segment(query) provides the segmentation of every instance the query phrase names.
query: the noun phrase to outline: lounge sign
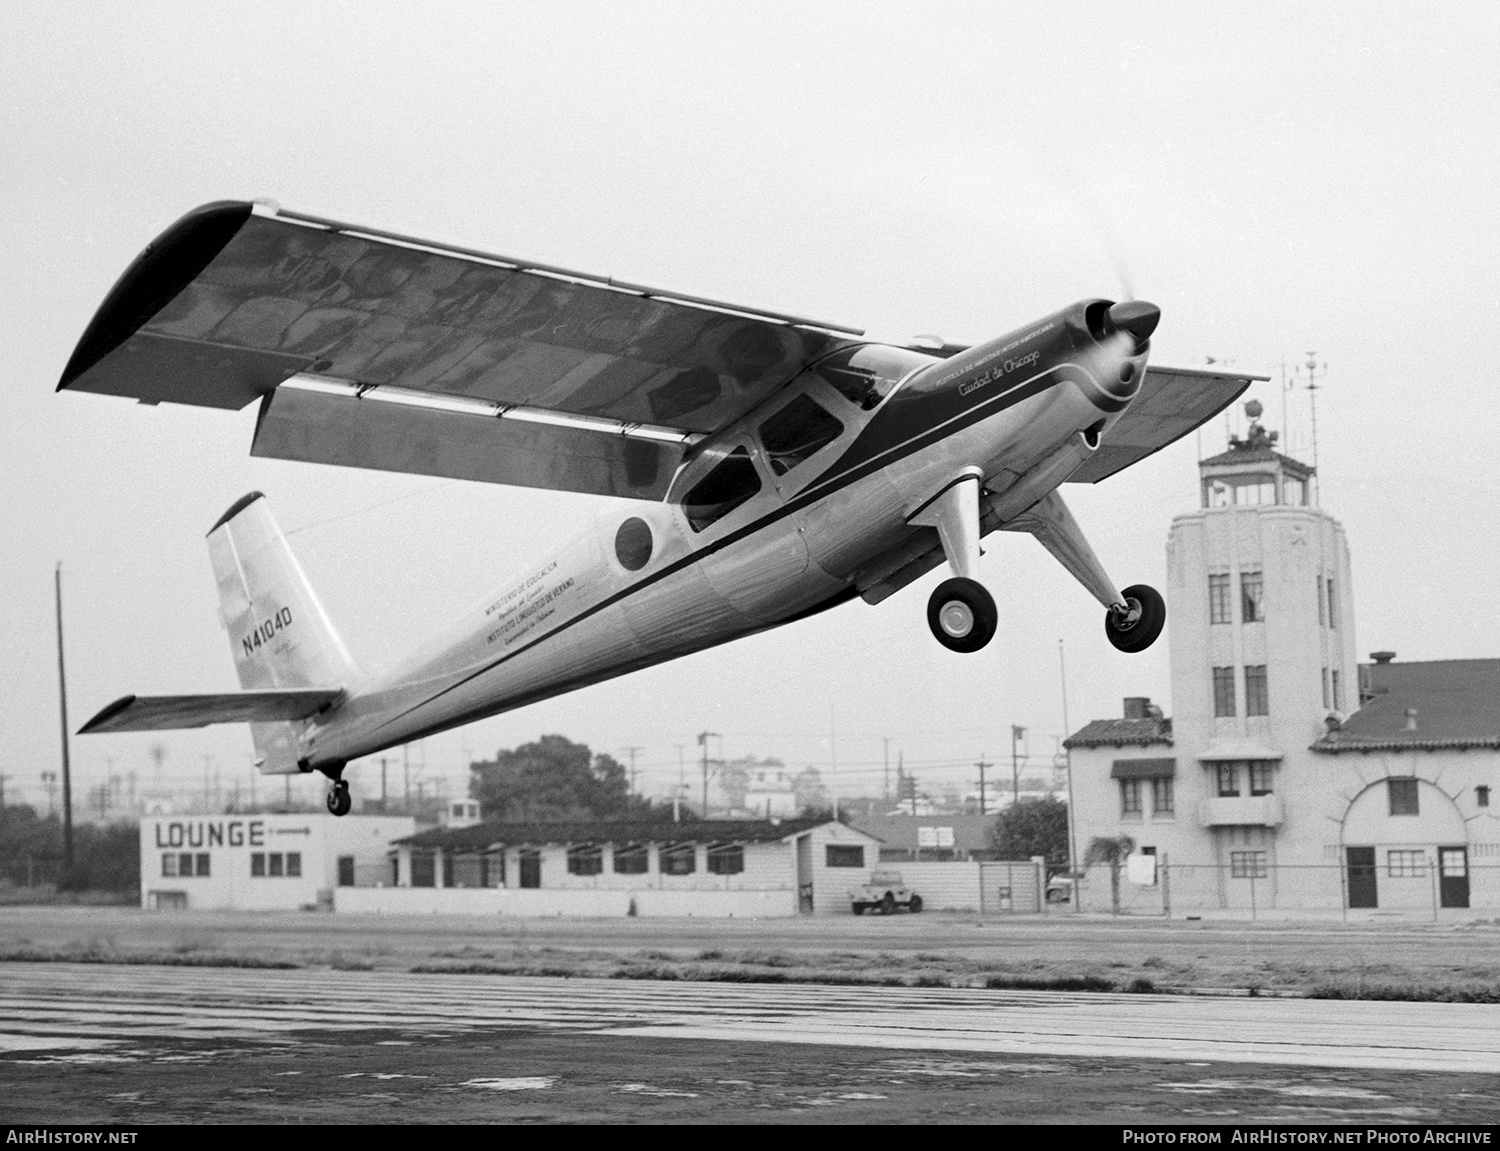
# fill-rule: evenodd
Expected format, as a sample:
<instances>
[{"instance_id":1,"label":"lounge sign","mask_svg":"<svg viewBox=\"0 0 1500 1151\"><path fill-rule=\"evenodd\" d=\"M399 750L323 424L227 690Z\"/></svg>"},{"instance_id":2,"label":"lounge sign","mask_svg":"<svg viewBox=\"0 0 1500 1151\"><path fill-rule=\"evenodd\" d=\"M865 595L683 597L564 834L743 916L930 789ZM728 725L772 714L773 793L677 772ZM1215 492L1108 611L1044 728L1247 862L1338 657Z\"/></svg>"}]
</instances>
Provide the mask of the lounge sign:
<instances>
[{"instance_id":1,"label":"lounge sign","mask_svg":"<svg viewBox=\"0 0 1500 1151\"><path fill-rule=\"evenodd\" d=\"M156 847L163 848L230 846L262 846L265 838L264 820L237 820L178 820L158 822L155 831Z\"/></svg>"}]
</instances>

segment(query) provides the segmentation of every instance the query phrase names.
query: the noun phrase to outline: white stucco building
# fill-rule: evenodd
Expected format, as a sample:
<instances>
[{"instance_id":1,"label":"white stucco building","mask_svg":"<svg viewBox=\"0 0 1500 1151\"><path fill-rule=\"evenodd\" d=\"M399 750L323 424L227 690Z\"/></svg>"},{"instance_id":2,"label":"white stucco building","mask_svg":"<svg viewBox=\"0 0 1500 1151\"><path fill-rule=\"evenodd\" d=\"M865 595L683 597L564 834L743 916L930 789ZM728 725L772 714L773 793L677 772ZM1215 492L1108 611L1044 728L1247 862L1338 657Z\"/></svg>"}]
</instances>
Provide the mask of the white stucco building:
<instances>
[{"instance_id":1,"label":"white stucco building","mask_svg":"<svg viewBox=\"0 0 1500 1151\"><path fill-rule=\"evenodd\" d=\"M1376 653L1365 669L1357 664L1351 560L1343 528L1311 499L1312 468L1273 450L1274 439L1253 423L1248 438L1200 464L1202 507L1172 522L1167 551L1172 718L1143 699L1128 699L1122 718L1094 721L1069 737L1079 851L1097 837L1129 836L1137 847L1121 883L1122 911L1172 913L1209 909L1397 910L1436 915L1474 907L1500 907L1500 882L1484 871L1486 859L1500 865L1500 832L1487 804L1500 759L1500 660L1396 664L1391 653ZM1086 909L1111 907L1109 871L1096 867L1081 890Z\"/></svg>"},{"instance_id":2,"label":"white stucco building","mask_svg":"<svg viewBox=\"0 0 1500 1151\"><path fill-rule=\"evenodd\" d=\"M149 909L293 910L305 907L331 907L335 887L395 882L389 855L392 840L412 834L416 825L411 817L349 815L340 819L323 813L278 814L170 815L143 818L140 825L141 905Z\"/></svg>"}]
</instances>

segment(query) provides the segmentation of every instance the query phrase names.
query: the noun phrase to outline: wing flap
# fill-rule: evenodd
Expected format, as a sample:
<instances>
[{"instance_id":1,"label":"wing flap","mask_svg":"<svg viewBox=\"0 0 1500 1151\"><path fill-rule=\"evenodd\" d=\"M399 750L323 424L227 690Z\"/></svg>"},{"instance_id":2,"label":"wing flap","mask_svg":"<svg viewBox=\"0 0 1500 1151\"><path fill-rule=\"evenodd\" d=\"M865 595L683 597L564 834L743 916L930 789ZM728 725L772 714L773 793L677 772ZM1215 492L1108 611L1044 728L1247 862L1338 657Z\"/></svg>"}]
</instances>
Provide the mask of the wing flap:
<instances>
[{"instance_id":1,"label":"wing flap","mask_svg":"<svg viewBox=\"0 0 1500 1151\"><path fill-rule=\"evenodd\" d=\"M339 699L343 693L338 689L279 689L216 694L143 697L129 695L111 703L80 728L79 733L126 732L194 728L221 723L286 721L306 718L319 712Z\"/></svg>"},{"instance_id":2,"label":"wing flap","mask_svg":"<svg viewBox=\"0 0 1500 1151\"><path fill-rule=\"evenodd\" d=\"M284 387L265 397L251 455L638 499L661 500L682 457L683 444L654 441L602 430L498 418L493 411L460 413L359 398L354 393Z\"/></svg>"},{"instance_id":3,"label":"wing flap","mask_svg":"<svg viewBox=\"0 0 1500 1151\"><path fill-rule=\"evenodd\" d=\"M1107 431L1098 450L1070 477L1069 482L1098 482L1132 465L1190 433L1233 403L1254 381L1264 381L1269 377L1191 368L1159 367L1151 364L1147 370L1141 389L1120 420Z\"/></svg>"}]
</instances>

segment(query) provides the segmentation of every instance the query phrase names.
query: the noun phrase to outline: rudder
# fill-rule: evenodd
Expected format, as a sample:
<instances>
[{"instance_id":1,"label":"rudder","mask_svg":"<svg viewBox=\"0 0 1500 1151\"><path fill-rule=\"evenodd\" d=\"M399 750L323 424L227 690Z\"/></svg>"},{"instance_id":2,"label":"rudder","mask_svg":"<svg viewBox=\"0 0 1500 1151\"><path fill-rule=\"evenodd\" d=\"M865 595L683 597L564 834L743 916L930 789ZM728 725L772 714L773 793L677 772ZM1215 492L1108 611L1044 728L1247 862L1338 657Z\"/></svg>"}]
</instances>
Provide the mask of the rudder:
<instances>
[{"instance_id":1,"label":"rudder","mask_svg":"<svg viewBox=\"0 0 1500 1151\"><path fill-rule=\"evenodd\" d=\"M357 674L355 665L268 508L262 493L252 491L234 504L208 532L207 543L219 593L222 621L226 627L241 687L248 690L283 688L342 688ZM292 773L300 770L302 721L251 724L259 769L265 773Z\"/></svg>"}]
</instances>

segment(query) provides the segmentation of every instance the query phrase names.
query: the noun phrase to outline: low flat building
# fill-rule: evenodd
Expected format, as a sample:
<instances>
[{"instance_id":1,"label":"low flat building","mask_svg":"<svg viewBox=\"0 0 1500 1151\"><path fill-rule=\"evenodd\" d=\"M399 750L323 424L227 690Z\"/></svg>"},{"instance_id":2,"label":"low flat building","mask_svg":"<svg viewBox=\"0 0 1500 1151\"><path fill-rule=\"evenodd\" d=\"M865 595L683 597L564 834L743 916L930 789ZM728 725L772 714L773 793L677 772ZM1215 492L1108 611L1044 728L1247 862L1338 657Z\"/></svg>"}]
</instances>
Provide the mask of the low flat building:
<instances>
[{"instance_id":1,"label":"low flat building","mask_svg":"<svg viewBox=\"0 0 1500 1151\"><path fill-rule=\"evenodd\" d=\"M395 882L389 856L391 841L411 834L416 826L410 817L349 815L340 819L323 813L146 816L140 823L140 865L142 906L149 909L282 910L331 906L335 887Z\"/></svg>"},{"instance_id":2,"label":"low flat building","mask_svg":"<svg viewBox=\"0 0 1500 1151\"><path fill-rule=\"evenodd\" d=\"M342 887L336 891L336 910L368 913L453 912L483 914L609 916L792 916L802 913L852 914L847 890L865 880L878 859L879 839L838 822L819 820L712 820L675 823L585 821L538 823L485 822L473 826L439 828L400 838L392 847L394 888Z\"/></svg>"}]
</instances>

